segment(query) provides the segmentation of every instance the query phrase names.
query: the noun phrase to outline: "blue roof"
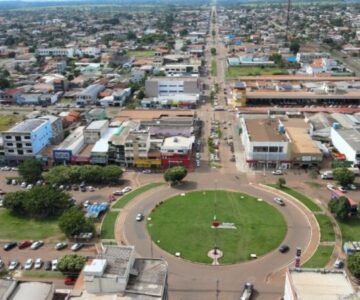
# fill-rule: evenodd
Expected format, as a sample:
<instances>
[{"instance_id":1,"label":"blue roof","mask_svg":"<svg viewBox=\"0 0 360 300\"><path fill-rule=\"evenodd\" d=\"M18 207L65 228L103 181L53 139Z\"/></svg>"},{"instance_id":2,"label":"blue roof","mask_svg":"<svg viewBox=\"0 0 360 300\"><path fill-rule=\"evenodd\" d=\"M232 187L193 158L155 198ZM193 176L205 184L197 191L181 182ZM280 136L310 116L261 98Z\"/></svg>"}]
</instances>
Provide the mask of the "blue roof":
<instances>
[{"instance_id":1,"label":"blue roof","mask_svg":"<svg viewBox=\"0 0 360 300\"><path fill-rule=\"evenodd\" d=\"M100 204L95 204L91 205L87 208L87 212L86 216L89 217L97 218L101 213L106 211L108 208L108 203L104 202Z\"/></svg>"},{"instance_id":2,"label":"blue roof","mask_svg":"<svg viewBox=\"0 0 360 300\"><path fill-rule=\"evenodd\" d=\"M292 63L296 62L296 57L295 56L292 56L288 57L287 61L288 59L288 62Z\"/></svg>"}]
</instances>

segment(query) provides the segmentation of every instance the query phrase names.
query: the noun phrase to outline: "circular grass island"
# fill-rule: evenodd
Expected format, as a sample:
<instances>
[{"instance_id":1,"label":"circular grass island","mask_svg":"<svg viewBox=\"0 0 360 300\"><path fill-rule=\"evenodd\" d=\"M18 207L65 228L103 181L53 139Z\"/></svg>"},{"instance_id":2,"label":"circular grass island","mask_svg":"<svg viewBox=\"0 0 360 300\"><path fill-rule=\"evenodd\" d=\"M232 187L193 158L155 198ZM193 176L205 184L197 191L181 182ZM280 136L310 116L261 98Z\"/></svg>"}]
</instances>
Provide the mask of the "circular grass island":
<instances>
[{"instance_id":1,"label":"circular grass island","mask_svg":"<svg viewBox=\"0 0 360 300\"><path fill-rule=\"evenodd\" d=\"M174 255L179 251L182 258L195 262L212 264L212 260L208 256L208 252L214 248L216 237L216 245L223 253L223 257L219 259L220 264L230 264L250 260L250 254L263 255L278 247L285 237L287 229L285 221L279 211L267 203L245 194L220 190L215 191L196 191L173 197L157 205L150 214L147 227L152 239L160 248ZM216 229L212 228L215 213L217 219L222 225ZM225 223L232 223L236 229L222 228L220 227L233 227ZM214 204L216 197L216 206Z\"/></svg>"}]
</instances>

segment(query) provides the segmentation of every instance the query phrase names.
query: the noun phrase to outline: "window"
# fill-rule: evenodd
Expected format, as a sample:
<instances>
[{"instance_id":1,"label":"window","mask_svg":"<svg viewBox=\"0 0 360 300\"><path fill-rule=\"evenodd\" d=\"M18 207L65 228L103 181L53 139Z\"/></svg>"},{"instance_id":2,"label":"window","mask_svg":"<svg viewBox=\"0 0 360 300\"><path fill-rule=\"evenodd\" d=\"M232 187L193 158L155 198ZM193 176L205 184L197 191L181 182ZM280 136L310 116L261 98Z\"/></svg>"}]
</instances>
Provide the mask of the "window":
<instances>
[{"instance_id":1,"label":"window","mask_svg":"<svg viewBox=\"0 0 360 300\"><path fill-rule=\"evenodd\" d=\"M23 150L18 150L18 154L21 155L23 155Z\"/></svg>"},{"instance_id":2,"label":"window","mask_svg":"<svg viewBox=\"0 0 360 300\"><path fill-rule=\"evenodd\" d=\"M7 146L13 146L13 143L7 143Z\"/></svg>"},{"instance_id":3,"label":"window","mask_svg":"<svg viewBox=\"0 0 360 300\"><path fill-rule=\"evenodd\" d=\"M17 136L15 137L16 141L21 141L21 137L19 136Z\"/></svg>"},{"instance_id":4,"label":"window","mask_svg":"<svg viewBox=\"0 0 360 300\"><path fill-rule=\"evenodd\" d=\"M269 147L269 152L275 153L273 152L278 152L279 147L275 146L271 146L273 147Z\"/></svg>"},{"instance_id":5,"label":"window","mask_svg":"<svg viewBox=\"0 0 360 300\"><path fill-rule=\"evenodd\" d=\"M14 153L14 150L10 149L7 151L10 153Z\"/></svg>"},{"instance_id":6,"label":"window","mask_svg":"<svg viewBox=\"0 0 360 300\"><path fill-rule=\"evenodd\" d=\"M27 153L32 153L32 150L26 150Z\"/></svg>"},{"instance_id":7,"label":"window","mask_svg":"<svg viewBox=\"0 0 360 300\"><path fill-rule=\"evenodd\" d=\"M28 146L31 146L31 143L27 143L24 145Z\"/></svg>"},{"instance_id":8,"label":"window","mask_svg":"<svg viewBox=\"0 0 360 300\"><path fill-rule=\"evenodd\" d=\"M10 136L5 136L6 139L12 139L12 137Z\"/></svg>"},{"instance_id":9,"label":"window","mask_svg":"<svg viewBox=\"0 0 360 300\"><path fill-rule=\"evenodd\" d=\"M24 136L24 139L30 139L30 136Z\"/></svg>"},{"instance_id":10,"label":"window","mask_svg":"<svg viewBox=\"0 0 360 300\"><path fill-rule=\"evenodd\" d=\"M268 152L268 147L262 147L256 146L258 147L253 147L253 152Z\"/></svg>"}]
</instances>

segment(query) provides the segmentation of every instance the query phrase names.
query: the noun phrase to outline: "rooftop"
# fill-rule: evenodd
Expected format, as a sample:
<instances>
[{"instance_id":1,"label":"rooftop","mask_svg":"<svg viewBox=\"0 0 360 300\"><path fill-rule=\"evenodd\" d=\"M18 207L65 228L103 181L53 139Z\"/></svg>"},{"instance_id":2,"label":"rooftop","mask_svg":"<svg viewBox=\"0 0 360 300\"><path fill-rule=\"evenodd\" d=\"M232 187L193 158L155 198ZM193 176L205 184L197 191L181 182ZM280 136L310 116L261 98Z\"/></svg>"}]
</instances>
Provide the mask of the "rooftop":
<instances>
[{"instance_id":1,"label":"rooftop","mask_svg":"<svg viewBox=\"0 0 360 300\"><path fill-rule=\"evenodd\" d=\"M84 126L80 126L75 129L62 143L57 146L54 150L63 150L72 149L76 147L76 144L77 146L79 142L83 142L84 138L83 132L85 127Z\"/></svg>"},{"instance_id":2,"label":"rooftop","mask_svg":"<svg viewBox=\"0 0 360 300\"><path fill-rule=\"evenodd\" d=\"M306 300L312 300L314 299L321 300L353 299L351 300L360 299L355 293L355 291L345 273L346 272L341 271L321 272L315 269L300 269L302 271L290 270L288 274L290 275L293 288L297 296L297 299Z\"/></svg>"},{"instance_id":3,"label":"rooftop","mask_svg":"<svg viewBox=\"0 0 360 300\"><path fill-rule=\"evenodd\" d=\"M107 260L107 265L105 271L105 275L114 275L124 277L126 277L129 272L131 267L130 264L135 251L133 246L106 246L104 252L100 257Z\"/></svg>"},{"instance_id":4,"label":"rooftop","mask_svg":"<svg viewBox=\"0 0 360 300\"><path fill-rule=\"evenodd\" d=\"M194 82L198 81L198 78L196 77L182 77L178 76L170 77L162 77L158 76L160 77L152 77L149 79L147 80L152 81L190 81Z\"/></svg>"},{"instance_id":5,"label":"rooftop","mask_svg":"<svg viewBox=\"0 0 360 300\"><path fill-rule=\"evenodd\" d=\"M102 152L107 153L109 148L109 141L113 135L118 129L116 128L108 128L106 132L104 134L95 144L91 151L91 153L93 153Z\"/></svg>"},{"instance_id":6,"label":"rooftop","mask_svg":"<svg viewBox=\"0 0 360 300\"><path fill-rule=\"evenodd\" d=\"M360 151L360 128L339 128L341 129L336 129L336 131L348 144L352 146L352 148L356 150L356 151Z\"/></svg>"},{"instance_id":7,"label":"rooftop","mask_svg":"<svg viewBox=\"0 0 360 300\"><path fill-rule=\"evenodd\" d=\"M1 297L4 296L6 297L3 299L14 300L41 300L52 299L54 292L54 288L52 283L40 282L28 282L10 281L11 284L8 283L7 280L0 280L0 292L4 291L6 293L0 294ZM6 291L4 289L7 287Z\"/></svg>"},{"instance_id":8,"label":"rooftop","mask_svg":"<svg viewBox=\"0 0 360 300\"><path fill-rule=\"evenodd\" d=\"M103 127L108 125L109 124L108 120L97 120L99 121L94 121L89 124L86 128L85 130L98 130L103 128Z\"/></svg>"},{"instance_id":9,"label":"rooftop","mask_svg":"<svg viewBox=\"0 0 360 300\"><path fill-rule=\"evenodd\" d=\"M116 120L146 120L159 119L165 117L194 117L195 113L195 111L189 110L140 110L136 109L138 110L123 110L113 119Z\"/></svg>"},{"instance_id":10,"label":"rooftop","mask_svg":"<svg viewBox=\"0 0 360 300\"><path fill-rule=\"evenodd\" d=\"M276 142L287 142L286 135L278 133L278 124L279 124L277 119L245 119L246 125L250 137L250 141L259 142L265 142L269 141Z\"/></svg>"},{"instance_id":11,"label":"rooftop","mask_svg":"<svg viewBox=\"0 0 360 300\"><path fill-rule=\"evenodd\" d=\"M14 126L8 130L6 131L9 132L28 133L30 133L35 130L42 125L47 122L47 120L41 119L28 119Z\"/></svg>"}]
</instances>

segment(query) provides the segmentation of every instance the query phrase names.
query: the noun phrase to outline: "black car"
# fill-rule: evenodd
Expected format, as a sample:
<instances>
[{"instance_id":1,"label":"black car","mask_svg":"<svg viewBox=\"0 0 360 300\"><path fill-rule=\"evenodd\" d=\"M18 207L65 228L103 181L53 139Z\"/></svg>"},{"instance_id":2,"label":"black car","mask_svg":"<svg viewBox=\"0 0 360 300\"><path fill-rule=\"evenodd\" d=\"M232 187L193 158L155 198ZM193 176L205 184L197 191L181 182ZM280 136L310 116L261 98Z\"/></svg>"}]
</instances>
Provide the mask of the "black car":
<instances>
[{"instance_id":1,"label":"black car","mask_svg":"<svg viewBox=\"0 0 360 300\"><path fill-rule=\"evenodd\" d=\"M285 253L289 251L290 247L287 245L281 245L279 248L279 252L281 253Z\"/></svg>"},{"instance_id":2,"label":"black car","mask_svg":"<svg viewBox=\"0 0 360 300\"><path fill-rule=\"evenodd\" d=\"M75 184L73 185L72 186L72 190L77 191L79 190L79 186Z\"/></svg>"},{"instance_id":3,"label":"black car","mask_svg":"<svg viewBox=\"0 0 360 300\"><path fill-rule=\"evenodd\" d=\"M6 243L3 247L3 248L5 251L9 251L18 245L17 244L16 242L10 242Z\"/></svg>"},{"instance_id":4,"label":"black car","mask_svg":"<svg viewBox=\"0 0 360 300\"><path fill-rule=\"evenodd\" d=\"M50 271L52 267L52 265L51 261L45 261L44 265L44 269L47 271Z\"/></svg>"}]
</instances>

